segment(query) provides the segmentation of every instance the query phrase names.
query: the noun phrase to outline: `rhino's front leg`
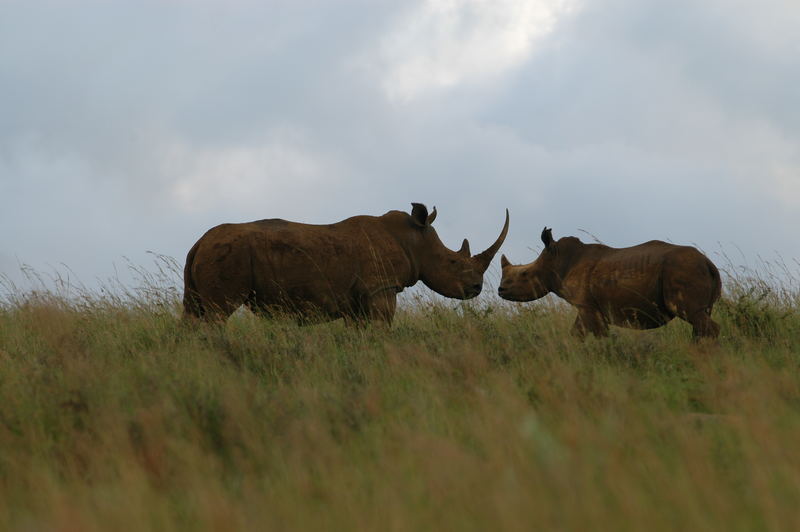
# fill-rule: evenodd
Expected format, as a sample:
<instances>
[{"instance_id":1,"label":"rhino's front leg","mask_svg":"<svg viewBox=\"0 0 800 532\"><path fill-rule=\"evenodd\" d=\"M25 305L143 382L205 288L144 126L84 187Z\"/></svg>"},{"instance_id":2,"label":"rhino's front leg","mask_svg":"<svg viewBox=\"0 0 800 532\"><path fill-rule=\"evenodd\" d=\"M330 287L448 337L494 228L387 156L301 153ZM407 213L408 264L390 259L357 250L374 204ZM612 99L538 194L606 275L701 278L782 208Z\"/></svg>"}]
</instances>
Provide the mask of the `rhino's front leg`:
<instances>
[{"instance_id":1,"label":"rhino's front leg","mask_svg":"<svg viewBox=\"0 0 800 532\"><path fill-rule=\"evenodd\" d=\"M397 297L394 291L386 290L369 298L366 310L366 317L371 321L378 322L382 322L387 325L391 325L396 309L396 301Z\"/></svg>"},{"instance_id":2,"label":"rhino's front leg","mask_svg":"<svg viewBox=\"0 0 800 532\"><path fill-rule=\"evenodd\" d=\"M589 332L598 337L603 337L608 336L609 332L608 323L600 312L589 307L578 307L578 314L572 328L572 333L576 336L583 339Z\"/></svg>"},{"instance_id":3,"label":"rhino's front leg","mask_svg":"<svg viewBox=\"0 0 800 532\"><path fill-rule=\"evenodd\" d=\"M368 296L362 297L357 305L349 312L344 315L345 320L348 325L360 326L364 326L368 323L381 323L390 326L392 322L396 308L396 292L385 290Z\"/></svg>"}]
</instances>

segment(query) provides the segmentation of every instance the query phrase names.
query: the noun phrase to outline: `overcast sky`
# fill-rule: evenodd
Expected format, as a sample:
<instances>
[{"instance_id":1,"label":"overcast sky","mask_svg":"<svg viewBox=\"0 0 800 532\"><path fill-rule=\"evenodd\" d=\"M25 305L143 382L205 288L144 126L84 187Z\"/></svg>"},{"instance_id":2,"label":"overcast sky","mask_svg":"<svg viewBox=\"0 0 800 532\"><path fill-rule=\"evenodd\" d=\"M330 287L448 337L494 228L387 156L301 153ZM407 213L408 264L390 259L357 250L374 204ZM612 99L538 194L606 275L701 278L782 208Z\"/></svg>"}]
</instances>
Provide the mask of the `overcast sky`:
<instances>
[{"instance_id":1,"label":"overcast sky","mask_svg":"<svg viewBox=\"0 0 800 532\"><path fill-rule=\"evenodd\" d=\"M444 242L456 250L465 236L477 251L492 242L501 228L505 207L511 211L510 233L502 250L513 262L530 262L540 248L539 232L547 224L556 236L592 234L611 246L628 246L652 239L697 244L715 260L721 248L750 263L779 256L792 264L800 255L800 3L795 0L644 0L214 1L77 1L0 0L0 273L17 277L20 262L44 270L65 264L86 284L111 276L125 257L138 264L149 265L148 251L170 255L183 264L186 252L204 231L216 224L275 217L312 223L329 223L357 214L381 214L419 201L439 210L436 226Z\"/></svg>"}]
</instances>

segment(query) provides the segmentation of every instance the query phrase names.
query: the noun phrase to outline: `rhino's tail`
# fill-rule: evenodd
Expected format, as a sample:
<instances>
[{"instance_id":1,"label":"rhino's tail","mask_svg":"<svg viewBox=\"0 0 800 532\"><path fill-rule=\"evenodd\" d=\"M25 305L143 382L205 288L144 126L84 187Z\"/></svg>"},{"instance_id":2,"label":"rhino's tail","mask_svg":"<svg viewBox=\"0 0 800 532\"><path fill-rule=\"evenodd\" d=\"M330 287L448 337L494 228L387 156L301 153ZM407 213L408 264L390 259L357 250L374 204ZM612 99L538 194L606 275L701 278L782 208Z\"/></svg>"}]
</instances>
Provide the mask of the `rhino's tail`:
<instances>
[{"instance_id":1,"label":"rhino's tail","mask_svg":"<svg viewBox=\"0 0 800 532\"><path fill-rule=\"evenodd\" d=\"M712 306L721 298L721 277L718 268L706 257L706 264L712 281L711 296L709 303L708 312L710 313Z\"/></svg>"},{"instance_id":2,"label":"rhino's tail","mask_svg":"<svg viewBox=\"0 0 800 532\"><path fill-rule=\"evenodd\" d=\"M197 250L199 245L199 240L190 250L187 255L186 262L184 269L184 295L183 299L184 313L184 318L202 318L205 313L205 309L203 308L202 301L197 291L195 281L192 272L192 268Z\"/></svg>"}]
</instances>

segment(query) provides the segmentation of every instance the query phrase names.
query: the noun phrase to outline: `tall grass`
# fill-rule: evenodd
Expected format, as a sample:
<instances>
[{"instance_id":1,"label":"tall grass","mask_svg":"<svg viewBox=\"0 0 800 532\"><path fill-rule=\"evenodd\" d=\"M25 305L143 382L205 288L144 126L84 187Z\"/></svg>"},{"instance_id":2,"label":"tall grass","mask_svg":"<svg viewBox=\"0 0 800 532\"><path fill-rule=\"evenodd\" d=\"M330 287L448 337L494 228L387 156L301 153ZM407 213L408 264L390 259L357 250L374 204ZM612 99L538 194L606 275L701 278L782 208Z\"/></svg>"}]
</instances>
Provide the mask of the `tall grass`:
<instances>
[{"instance_id":1,"label":"tall grass","mask_svg":"<svg viewBox=\"0 0 800 532\"><path fill-rule=\"evenodd\" d=\"M647 333L616 329L610 338L578 341L567 334L575 313L554 301L521 305L418 300L402 304L393 328L347 328L339 322L301 328L290 320L264 320L242 311L223 325L186 324L179 317L176 264L160 258L162 270L142 271L138 287L105 286L93 291L51 278L24 292L6 284L0 311L0 529L123 530L418 530L642 529L793 530L800 528L800 326L797 287L778 286L748 272L734 273L714 314L724 332L718 344L691 344L689 327L679 321Z\"/></svg>"}]
</instances>

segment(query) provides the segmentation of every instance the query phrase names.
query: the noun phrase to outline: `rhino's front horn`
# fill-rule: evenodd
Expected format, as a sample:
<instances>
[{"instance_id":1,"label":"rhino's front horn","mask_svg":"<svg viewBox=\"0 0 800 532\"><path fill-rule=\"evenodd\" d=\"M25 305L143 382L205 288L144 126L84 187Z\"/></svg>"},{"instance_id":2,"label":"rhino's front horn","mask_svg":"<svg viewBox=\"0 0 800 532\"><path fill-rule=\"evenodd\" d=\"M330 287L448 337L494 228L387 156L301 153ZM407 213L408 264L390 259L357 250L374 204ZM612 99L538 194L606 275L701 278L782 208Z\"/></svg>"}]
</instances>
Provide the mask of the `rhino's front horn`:
<instances>
[{"instance_id":1,"label":"rhino's front horn","mask_svg":"<svg viewBox=\"0 0 800 532\"><path fill-rule=\"evenodd\" d=\"M478 269L482 272L486 271L495 255L503 243L508 231L509 223L509 213L507 208L506 210L506 217L504 226L498 238L489 248L473 257L477 265Z\"/></svg>"}]
</instances>

